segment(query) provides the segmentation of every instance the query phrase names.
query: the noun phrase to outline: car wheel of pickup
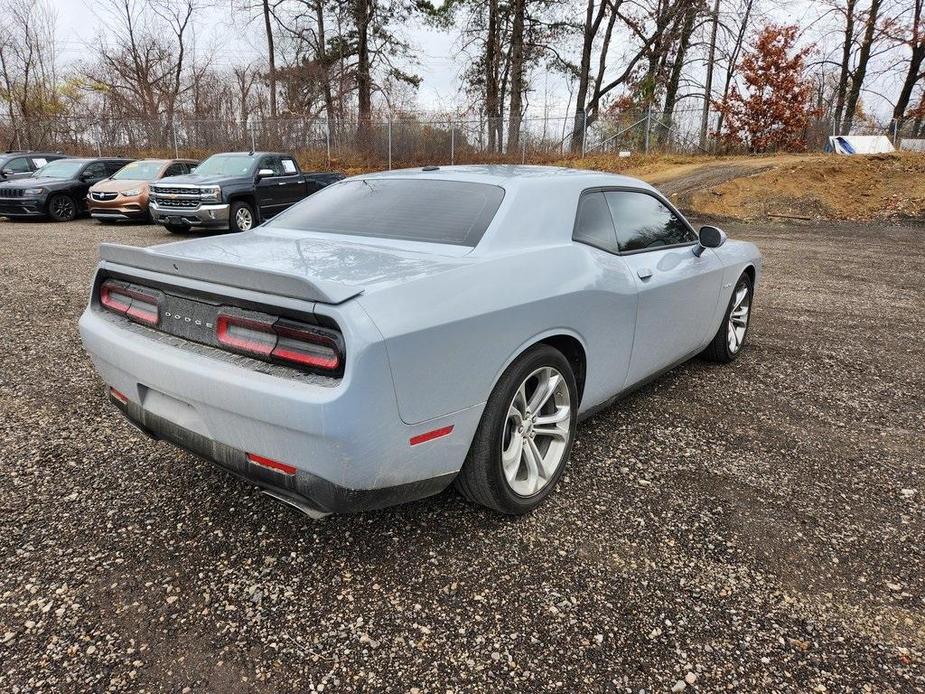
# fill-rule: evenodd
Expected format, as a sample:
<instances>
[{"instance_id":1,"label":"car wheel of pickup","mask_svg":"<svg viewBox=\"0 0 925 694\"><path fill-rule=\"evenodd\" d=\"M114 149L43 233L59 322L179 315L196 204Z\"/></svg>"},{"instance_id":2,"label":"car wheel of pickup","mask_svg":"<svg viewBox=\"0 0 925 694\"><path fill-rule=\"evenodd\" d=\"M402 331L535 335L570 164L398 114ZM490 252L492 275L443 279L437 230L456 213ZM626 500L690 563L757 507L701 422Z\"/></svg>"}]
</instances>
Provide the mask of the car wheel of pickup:
<instances>
[{"instance_id":1,"label":"car wheel of pickup","mask_svg":"<svg viewBox=\"0 0 925 694\"><path fill-rule=\"evenodd\" d=\"M746 272L739 279L733 292L722 322L716 334L708 347L702 353L706 359L719 363L729 363L736 359L744 346L748 330L753 292L753 284L750 277Z\"/></svg>"},{"instance_id":2,"label":"car wheel of pickup","mask_svg":"<svg viewBox=\"0 0 925 694\"><path fill-rule=\"evenodd\" d=\"M247 231L255 226L255 216L253 208L248 203L241 201L237 201L231 204L230 213L230 231L237 232Z\"/></svg>"},{"instance_id":3,"label":"car wheel of pickup","mask_svg":"<svg viewBox=\"0 0 925 694\"><path fill-rule=\"evenodd\" d=\"M517 515L526 513L538 507L553 490L563 471L574 441L577 419L577 386L569 362L559 351L542 343L530 349L513 362L503 374L488 400L469 452L455 483L456 487L467 499L506 514Z\"/></svg>"},{"instance_id":4,"label":"car wheel of pickup","mask_svg":"<svg viewBox=\"0 0 925 694\"><path fill-rule=\"evenodd\" d=\"M73 198L65 194L57 194L50 197L48 204L48 214L54 221L59 222L71 221L77 217L77 206Z\"/></svg>"}]
</instances>

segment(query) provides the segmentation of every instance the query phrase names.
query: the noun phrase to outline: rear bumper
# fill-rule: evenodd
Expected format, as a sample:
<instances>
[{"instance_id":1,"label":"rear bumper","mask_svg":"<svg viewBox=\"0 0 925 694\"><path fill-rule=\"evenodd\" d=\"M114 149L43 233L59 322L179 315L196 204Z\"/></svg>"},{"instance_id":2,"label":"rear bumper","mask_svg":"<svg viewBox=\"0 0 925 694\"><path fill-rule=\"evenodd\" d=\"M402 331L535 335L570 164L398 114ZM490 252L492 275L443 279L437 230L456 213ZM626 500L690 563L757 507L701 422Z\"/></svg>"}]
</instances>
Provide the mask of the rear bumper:
<instances>
[{"instance_id":1,"label":"rear bumper","mask_svg":"<svg viewBox=\"0 0 925 694\"><path fill-rule=\"evenodd\" d=\"M440 492L454 480L455 473L389 487L373 489L350 489L303 470L298 470L294 476L249 462L245 451L220 443L145 410L135 402L123 403L110 395L110 401L137 427L152 438L169 442L217 465L227 471L267 492L272 496L293 506L321 514L359 512L373 510L423 498Z\"/></svg>"},{"instance_id":2,"label":"rear bumper","mask_svg":"<svg viewBox=\"0 0 925 694\"><path fill-rule=\"evenodd\" d=\"M399 503L436 493L447 486L461 467L481 415L482 405L410 426L400 419L385 346L364 312L356 303L337 307L348 350L347 368L342 379L331 383L282 377L241 361L210 356L208 351L188 349L174 341L138 334L88 306L80 321L81 338L103 382L126 395L130 404L122 411L145 431L205 457L265 489L302 500L309 506L328 512L360 511ZM298 468L292 479L246 461L247 452ZM410 438L453 424L451 435L411 446Z\"/></svg>"},{"instance_id":3,"label":"rear bumper","mask_svg":"<svg viewBox=\"0 0 925 694\"><path fill-rule=\"evenodd\" d=\"M230 204L202 204L193 209L183 208L176 208L158 205L155 199L150 199L149 206L152 218L157 222L163 224L187 224L194 227L203 227L228 228Z\"/></svg>"}]
</instances>

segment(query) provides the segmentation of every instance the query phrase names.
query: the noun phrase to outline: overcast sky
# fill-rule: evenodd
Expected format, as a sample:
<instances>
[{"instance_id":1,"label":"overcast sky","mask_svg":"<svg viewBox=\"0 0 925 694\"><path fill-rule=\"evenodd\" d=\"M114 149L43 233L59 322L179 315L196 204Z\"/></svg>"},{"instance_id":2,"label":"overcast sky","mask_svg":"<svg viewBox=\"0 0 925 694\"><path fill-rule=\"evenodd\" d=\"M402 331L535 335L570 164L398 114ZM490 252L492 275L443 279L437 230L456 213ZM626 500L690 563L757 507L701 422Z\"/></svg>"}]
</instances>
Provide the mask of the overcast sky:
<instances>
[{"instance_id":1,"label":"overcast sky","mask_svg":"<svg viewBox=\"0 0 925 694\"><path fill-rule=\"evenodd\" d=\"M459 71L463 64L458 55L458 35L454 32L438 31L418 24L405 28L406 37L414 46L418 64L412 70L423 78L418 94L418 105L423 110L448 110L464 101L459 95ZM211 55L213 64L229 66L246 62L248 57L261 57L265 51L262 19L245 26L240 18L236 20L230 11L231 0L203 11L196 22L196 42L200 55ZM64 62L72 62L92 55L101 27L91 8L100 4L91 0L50 0L58 15L59 50ZM550 113L565 113L568 102L568 91L564 79L557 74L534 74L533 92L530 96L531 109L536 115L547 101ZM782 0L772 6L773 19L782 23L794 23L804 27L813 13L812 7L819 4L814 0ZM863 97L866 107L881 118L889 118L893 106L885 99L868 92ZM890 78L879 78L868 87L884 92L887 98L894 99L898 90L899 72ZM692 99L689 106L696 107Z\"/></svg>"}]
</instances>

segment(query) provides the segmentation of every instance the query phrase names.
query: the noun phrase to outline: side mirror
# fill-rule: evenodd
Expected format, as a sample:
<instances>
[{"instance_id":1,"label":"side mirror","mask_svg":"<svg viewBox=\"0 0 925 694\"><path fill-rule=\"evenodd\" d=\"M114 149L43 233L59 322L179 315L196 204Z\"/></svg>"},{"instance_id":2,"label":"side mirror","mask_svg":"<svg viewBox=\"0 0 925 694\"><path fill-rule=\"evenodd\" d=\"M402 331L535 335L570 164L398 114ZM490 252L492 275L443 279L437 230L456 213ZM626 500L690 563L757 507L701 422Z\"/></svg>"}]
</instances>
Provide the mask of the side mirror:
<instances>
[{"instance_id":1,"label":"side mirror","mask_svg":"<svg viewBox=\"0 0 925 694\"><path fill-rule=\"evenodd\" d=\"M4 170L0 170L0 178L5 179L12 173L12 171L8 169L2 169Z\"/></svg>"},{"instance_id":2,"label":"side mirror","mask_svg":"<svg viewBox=\"0 0 925 694\"><path fill-rule=\"evenodd\" d=\"M714 226L705 225L701 227L698 233L698 244L694 250L695 256L700 257L705 248L717 248L723 245L727 239L725 232Z\"/></svg>"},{"instance_id":3,"label":"side mirror","mask_svg":"<svg viewBox=\"0 0 925 694\"><path fill-rule=\"evenodd\" d=\"M264 168L257 171L257 178L260 179L267 177L271 177L275 175L273 169Z\"/></svg>"}]
</instances>

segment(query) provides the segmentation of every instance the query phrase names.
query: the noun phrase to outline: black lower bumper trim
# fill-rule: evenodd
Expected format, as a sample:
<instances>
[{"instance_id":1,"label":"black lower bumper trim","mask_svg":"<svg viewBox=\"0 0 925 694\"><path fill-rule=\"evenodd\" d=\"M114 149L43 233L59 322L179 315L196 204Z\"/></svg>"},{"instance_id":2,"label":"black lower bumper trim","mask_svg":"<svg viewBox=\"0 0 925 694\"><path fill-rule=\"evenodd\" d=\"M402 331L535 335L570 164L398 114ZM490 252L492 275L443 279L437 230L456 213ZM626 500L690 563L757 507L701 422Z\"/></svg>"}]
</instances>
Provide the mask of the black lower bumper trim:
<instances>
[{"instance_id":1,"label":"black lower bumper trim","mask_svg":"<svg viewBox=\"0 0 925 694\"><path fill-rule=\"evenodd\" d=\"M292 476L248 462L245 451L231 447L180 426L147 411L132 401L124 403L110 395L110 401L139 429L154 439L166 441L218 465L248 482L286 497L294 498L323 513L353 513L379 509L424 498L439 493L451 484L456 475L452 473L415 482L375 489L352 489L338 485L323 478L301 470Z\"/></svg>"}]
</instances>

